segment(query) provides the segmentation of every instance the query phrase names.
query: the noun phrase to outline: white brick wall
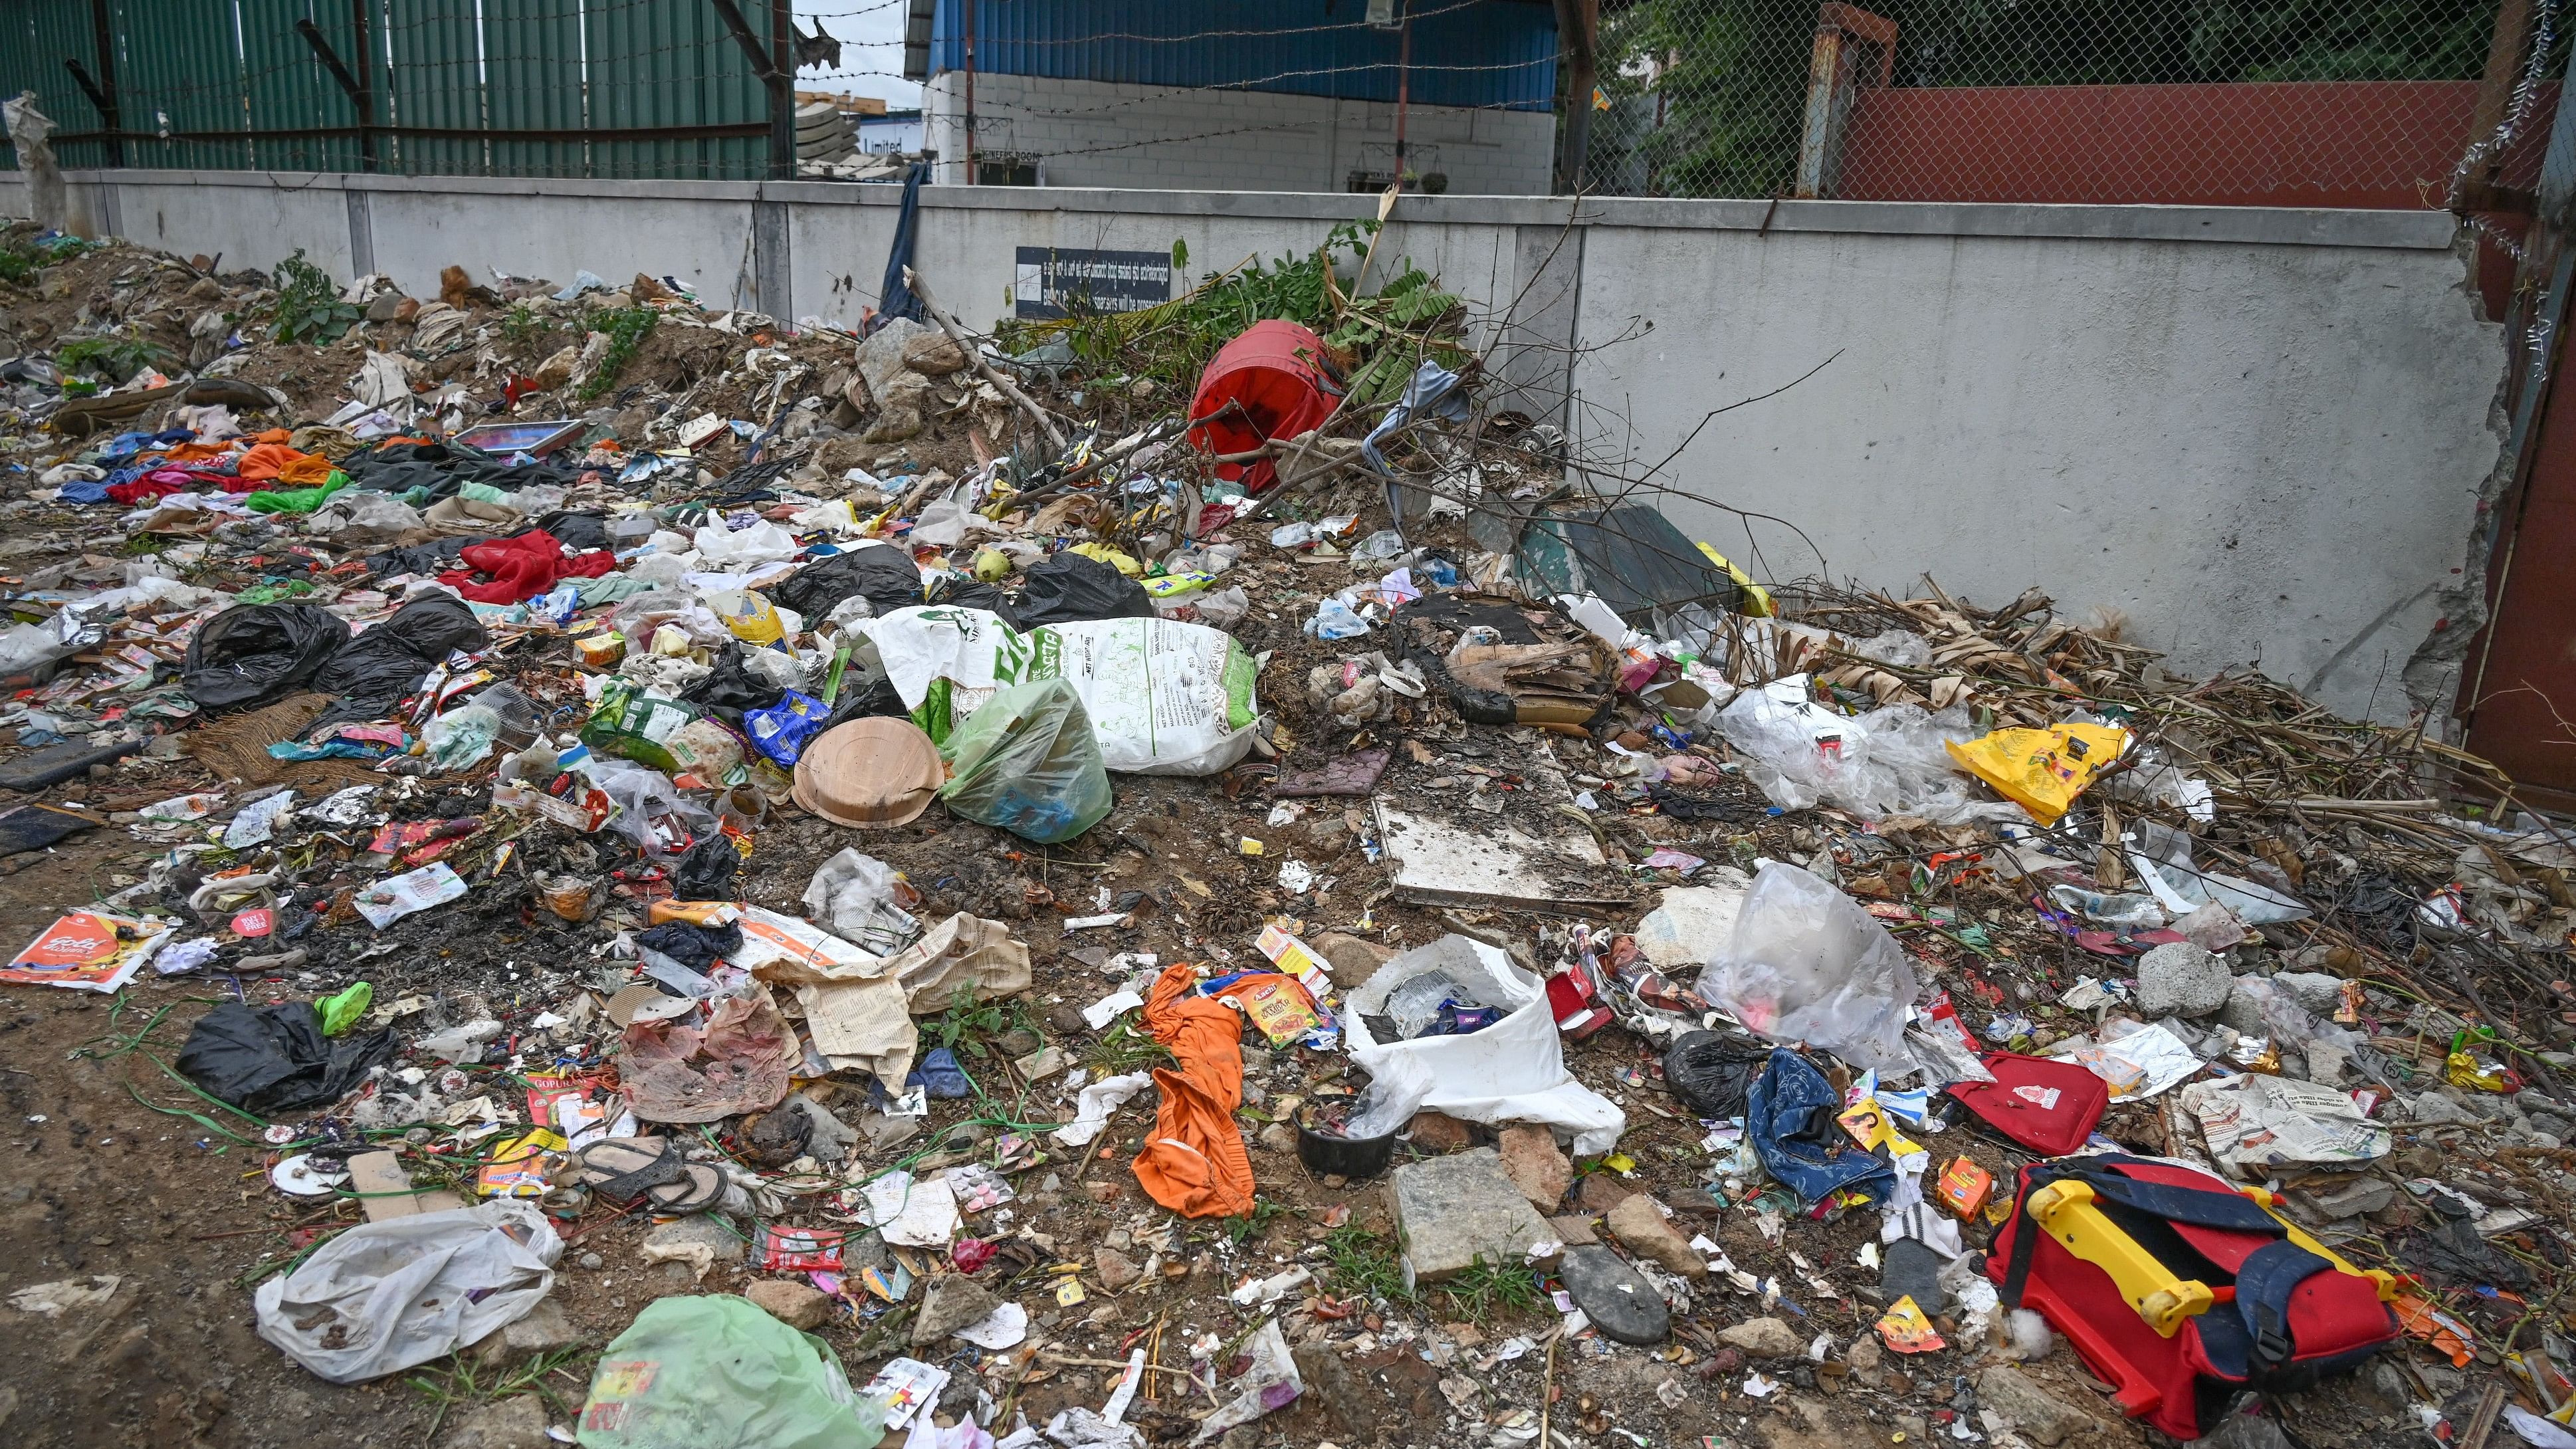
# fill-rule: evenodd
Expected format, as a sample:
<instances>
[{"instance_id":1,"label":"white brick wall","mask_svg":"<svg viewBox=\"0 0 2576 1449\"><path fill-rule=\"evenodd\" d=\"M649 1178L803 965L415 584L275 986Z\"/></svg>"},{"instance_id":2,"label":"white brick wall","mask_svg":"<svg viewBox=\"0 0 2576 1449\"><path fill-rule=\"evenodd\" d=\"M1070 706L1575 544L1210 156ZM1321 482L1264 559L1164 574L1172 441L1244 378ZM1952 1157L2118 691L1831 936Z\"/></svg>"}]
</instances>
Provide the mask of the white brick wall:
<instances>
[{"instance_id":1,"label":"white brick wall","mask_svg":"<svg viewBox=\"0 0 2576 1449\"><path fill-rule=\"evenodd\" d=\"M1040 185L1105 188L1339 192L1352 171L1392 172L1395 111L1393 104L1238 90L1201 90L984 74L976 78L977 146L980 153L1017 152L1037 155ZM1414 105L1407 115L1408 146L1416 173L1446 173L1450 194L1546 195L1549 189L1554 117L1548 113ZM941 154L936 181L962 183L964 176L964 75L951 71L934 78L925 90L926 142Z\"/></svg>"}]
</instances>

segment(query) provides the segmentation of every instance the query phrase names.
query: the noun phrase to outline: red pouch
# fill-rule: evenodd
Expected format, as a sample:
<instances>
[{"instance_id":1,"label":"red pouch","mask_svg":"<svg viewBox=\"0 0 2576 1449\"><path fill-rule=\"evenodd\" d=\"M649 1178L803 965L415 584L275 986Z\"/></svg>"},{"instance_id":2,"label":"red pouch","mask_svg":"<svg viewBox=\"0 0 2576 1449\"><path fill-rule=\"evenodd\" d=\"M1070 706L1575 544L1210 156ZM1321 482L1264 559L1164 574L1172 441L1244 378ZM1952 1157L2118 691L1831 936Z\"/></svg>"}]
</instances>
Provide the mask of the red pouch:
<instances>
[{"instance_id":1,"label":"red pouch","mask_svg":"<svg viewBox=\"0 0 2576 1449\"><path fill-rule=\"evenodd\" d=\"M1959 1082L1946 1089L1968 1109L2007 1138L2035 1152L2052 1157L2070 1154L2087 1141L2108 1106L2109 1085L2081 1064L2006 1052L1993 1052L1981 1059L1996 1079L1993 1083Z\"/></svg>"}]
</instances>

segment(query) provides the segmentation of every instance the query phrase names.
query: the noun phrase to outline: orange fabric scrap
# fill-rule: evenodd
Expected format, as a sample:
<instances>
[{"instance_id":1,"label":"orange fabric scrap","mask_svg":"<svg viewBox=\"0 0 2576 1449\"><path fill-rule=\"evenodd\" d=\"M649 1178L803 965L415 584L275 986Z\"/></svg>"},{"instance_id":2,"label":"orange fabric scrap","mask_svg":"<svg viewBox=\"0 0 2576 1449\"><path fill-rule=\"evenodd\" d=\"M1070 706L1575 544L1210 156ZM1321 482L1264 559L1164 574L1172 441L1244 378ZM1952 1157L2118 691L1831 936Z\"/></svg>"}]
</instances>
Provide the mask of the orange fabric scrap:
<instances>
[{"instance_id":1,"label":"orange fabric scrap","mask_svg":"<svg viewBox=\"0 0 2576 1449\"><path fill-rule=\"evenodd\" d=\"M1248 1152L1233 1116L1242 1099L1241 1018L1225 1004L1192 994L1195 972L1185 962L1168 967L1156 981L1141 1017L1146 1028L1179 1062L1179 1070L1157 1069L1153 1075L1162 1096L1153 1135L1133 1163L1140 1185L1159 1203L1185 1217L1241 1217L1253 1209L1255 1183Z\"/></svg>"},{"instance_id":2,"label":"orange fabric scrap","mask_svg":"<svg viewBox=\"0 0 2576 1449\"><path fill-rule=\"evenodd\" d=\"M300 488L327 484L336 469L327 457L315 454L301 456L286 465L278 474L278 481L281 485Z\"/></svg>"},{"instance_id":3,"label":"orange fabric scrap","mask_svg":"<svg viewBox=\"0 0 2576 1449\"><path fill-rule=\"evenodd\" d=\"M262 443L248 450L242 455L237 467L238 476L245 480L280 479L288 467L307 456L282 443Z\"/></svg>"}]
</instances>

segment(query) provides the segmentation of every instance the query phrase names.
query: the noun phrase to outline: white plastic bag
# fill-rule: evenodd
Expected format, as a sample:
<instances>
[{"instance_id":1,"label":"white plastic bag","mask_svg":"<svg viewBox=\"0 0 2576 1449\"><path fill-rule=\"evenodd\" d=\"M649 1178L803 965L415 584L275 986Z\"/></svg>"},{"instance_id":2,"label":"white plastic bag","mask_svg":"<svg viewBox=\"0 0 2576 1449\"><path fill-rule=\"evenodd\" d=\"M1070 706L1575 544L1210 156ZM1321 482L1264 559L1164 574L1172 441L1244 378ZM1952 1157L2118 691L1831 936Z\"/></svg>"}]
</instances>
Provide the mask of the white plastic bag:
<instances>
[{"instance_id":1,"label":"white plastic bag","mask_svg":"<svg viewBox=\"0 0 2576 1449\"><path fill-rule=\"evenodd\" d=\"M737 532L717 523L701 526L695 532L693 539L701 570L716 571L747 569L796 557L802 551L793 534L778 524L763 522Z\"/></svg>"},{"instance_id":2,"label":"white plastic bag","mask_svg":"<svg viewBox=\"0 0 2576 1449\"><path fill-rule=\"evenodd\" d=\"M1217 629L1158 618L1126 618L1041 626L1020 634L988 611L942 606L914 606L854 624L875 642L889 679L908 709L919 712L944 683L945 713L921 722L939 740L1003 686L1051 678L1065 679L1082 702L1108 771L1146 774L1207 775L1229 768L1248 754L1259 721L1254 662L1232 637Z\"/></svg>"},{"instance_id":3,"label":"white plastic bag","mask_svg":"<svg viewBox=\"0 0 2576 1449\"><path fill-rule=\"evenodd\" d=\"M1542 983L1519 968L1500 949L1454 934L1396 957L1349 997L1345 1020L1350 1058L1373 1077L1372 1089L1402 1105L1397 1120L1427 1107L1475 1123L1538 1122L1572 1135L1576 1157L1610 1152L1625 1129L1622 1109L1575 1080L1563 1065L1560 1036ZM1479 1001L1511 1008L1509 1015L1475 1033L1377 1044L1362 1015L1387 1015L1389 995L1415 976L1441 971Z\"/></svg>"},{"instance_id":4,"label":"white plastic bag","mask_svg":"<svg viewBox=\"0 0 2576 1449\"><path fill-rule=\"evenodd\" d=\"M254 1298L258 1333L312 1373L336 1384L380 1377L451 1353L526 1315L548 1294L563 1244L552 1225L531 1203L498 1198L472 1207L361 1224L327 1243L295 1270L261 1284Z\"/></svg>"},{"instance_id":5,"label":"white plastic bag","mask_svg":"<svg viewBox=\"0 0 2576 1449\"><path fill-rule=\"evenodd\" d=\"M1700 993L1763 1037L1824 1047L1856 1067L1901 1071L1915 1065L1904 1044L1904 1030L1918 984L1909 959L1882 925L1840 890L1797 866L1775 863L1763 866L1744 902L1729 943L1709 963L1698 981Z\"/></svg>"}]
</instances>

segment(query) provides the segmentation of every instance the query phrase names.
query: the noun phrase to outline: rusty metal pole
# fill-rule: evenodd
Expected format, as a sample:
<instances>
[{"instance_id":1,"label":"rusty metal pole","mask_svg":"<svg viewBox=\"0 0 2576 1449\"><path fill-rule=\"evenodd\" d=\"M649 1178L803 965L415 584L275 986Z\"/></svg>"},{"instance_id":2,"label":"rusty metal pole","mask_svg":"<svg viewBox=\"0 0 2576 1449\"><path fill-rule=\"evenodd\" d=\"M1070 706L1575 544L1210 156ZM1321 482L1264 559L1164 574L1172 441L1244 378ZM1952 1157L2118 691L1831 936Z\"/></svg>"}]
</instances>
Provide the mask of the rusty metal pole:
<instances>
[{"instance_id":1,"label":"rusty metal pole","mask_svg":"<svg viewBox=\"0 0 2576 1449\"><path fill-rule=\"evenodd\" d=\"M790 0L770 0L770 75L766 77L770 108L769 172L772 179L794 179L797 173L796 101L794 87L795 65Z\"/></svg>"},{"instance_id":2,"label":"rusty metal pole","mask_svg":"<svg viewBox=\"0 0 2576 1449\"><path fill-rule=\"evenodd\" d=\"M1564 88L1568 109L1565 116L1558 190L1575 194L1583 189L1597 78L1598 0L1554 0L1560 33L1560 49L1566 76Z\"/></svg>"},{"instance_id":3,"label":"rusty metal pole","mask_svg":"<svg viewBox=\"0 0 2576 1449\"><path fill-rule=\"evenodd\" d=\"M1408 2L1399 29L1398 99L1395 126L1395 189L1401 191L1405 186L1408 159L1407 124L1409 105L1409 68L1411 25Z\"/></svg>"}]
</instances>

